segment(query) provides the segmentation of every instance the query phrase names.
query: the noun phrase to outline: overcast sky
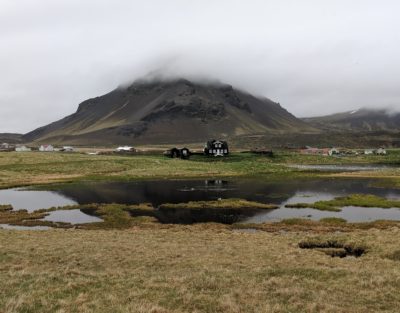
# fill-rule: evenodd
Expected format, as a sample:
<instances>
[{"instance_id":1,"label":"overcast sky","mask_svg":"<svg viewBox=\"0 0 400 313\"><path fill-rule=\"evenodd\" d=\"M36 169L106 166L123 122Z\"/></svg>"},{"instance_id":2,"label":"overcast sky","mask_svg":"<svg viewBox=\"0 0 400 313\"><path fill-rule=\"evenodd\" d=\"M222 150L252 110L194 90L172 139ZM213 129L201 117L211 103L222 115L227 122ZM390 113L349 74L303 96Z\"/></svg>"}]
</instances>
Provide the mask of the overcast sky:
<instances>
[{"instance_id":1,"label":"overcast sky","mask_svg":"<svg viewBox=\"0 0 400 313\"><path fill-rule=\"evenodd\" d=\"M400 0L301 0L259 0L140 0L0 0L0 132L26 132L75 112L80 101L106 93L125 82L134 80L152 71L161 71L169 75L190 77L207 77L225 82L276 101L297 116L312 116L350 110L366 106L400 108Z\"/></svg>"}]
</instances>

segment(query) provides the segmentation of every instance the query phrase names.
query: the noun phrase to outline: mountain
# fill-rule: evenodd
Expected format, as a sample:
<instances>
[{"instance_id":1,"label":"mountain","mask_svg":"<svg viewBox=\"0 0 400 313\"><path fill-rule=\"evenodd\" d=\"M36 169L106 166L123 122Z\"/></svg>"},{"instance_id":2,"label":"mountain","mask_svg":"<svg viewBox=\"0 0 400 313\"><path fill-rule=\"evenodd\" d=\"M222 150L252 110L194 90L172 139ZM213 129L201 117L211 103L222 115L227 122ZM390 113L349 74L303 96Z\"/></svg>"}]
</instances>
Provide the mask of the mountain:
<instances>
[{"instance_id":1,"label":"mountain","mask_svg":"<svg viewBox=\"0 0 400 313\"><path fill-rule=\"evenodd\" d=\"M0 144L3 143L15 144L20 143L22 138L22 134L10 133L0 133Z\"/></svg>"},{"instance_id":2,"label":"mountain","mask_svg":"<svg viewBox=\"0 0 400 313\"><path fill-rule=\"evenodd\" d=\"M129 86L120 87L105 95L82 102L75 113L60 120L35 130L23 136L23 140L27 142L83 145L137 143L164 143L201 142L211 138L226 138L264 133L311 132L315 130L302 120L298 119L284 109L278 104L266 98L260 98L236 89L229 85L218 83L193 82L183 79L166 81L137 81Z\"/></svg>"},{"instance_id":3,"label":"mountain","mask_svg":"<svg viewBox=\"0 0 400 313\"><path fill-rule=\"evenodd\" d=\"M359 109L361 110L357 110L325 116L302 119L314 127L324 130L339 131L368 132L385 131L389 132L400 131L400 113L392 113L387 110Z\"/></svg>"}]
</instances>

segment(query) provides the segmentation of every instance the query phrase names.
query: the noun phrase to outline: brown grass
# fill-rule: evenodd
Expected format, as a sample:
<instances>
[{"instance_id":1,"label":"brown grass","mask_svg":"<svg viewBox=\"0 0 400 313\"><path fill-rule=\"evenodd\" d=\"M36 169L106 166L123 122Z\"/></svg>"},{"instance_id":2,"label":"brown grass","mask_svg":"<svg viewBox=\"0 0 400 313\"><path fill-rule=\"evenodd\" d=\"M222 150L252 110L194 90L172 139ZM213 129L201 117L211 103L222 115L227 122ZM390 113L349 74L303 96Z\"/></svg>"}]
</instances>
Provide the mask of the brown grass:
<instances>
[{"instance_id":1,"label":"brown grass","mask_svg":"<svg viewBox=\"0 0 400 313\"><path fill-rule=\"evenodd\" d=\"M202 226L178 226L165 229L148 229L134 228L129 230L101 231L59 230L22 232L0 230L0 312L8 313L29 312L184 312L346 312L398 312L400 300L400 273L398 261L386 257L397 250L400 237L399 229L360 231L339 235L339 239L347 242L361 240L369 245L368 253L358 258L331 258L321 251L300 249L298 243L305 240L312 240L315 236L302 233L271 234L266 232L246 233L231 232L226 228L207 229Z\"/></svg>"}]
</instances>

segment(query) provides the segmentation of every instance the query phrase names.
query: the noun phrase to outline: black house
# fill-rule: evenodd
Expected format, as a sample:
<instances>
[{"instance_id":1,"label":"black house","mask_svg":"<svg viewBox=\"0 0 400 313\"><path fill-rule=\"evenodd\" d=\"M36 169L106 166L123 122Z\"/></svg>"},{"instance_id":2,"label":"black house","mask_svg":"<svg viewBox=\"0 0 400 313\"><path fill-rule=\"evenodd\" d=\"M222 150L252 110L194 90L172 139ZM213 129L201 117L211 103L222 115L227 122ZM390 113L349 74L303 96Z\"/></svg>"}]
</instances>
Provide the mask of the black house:
<instances>
[{"instance_id":1,"label":"black house","mask_svg":"<svg viewBox=\"0 0 400 313\"><path fill-rule=\"evenodd\" d=\"M191 155L191 153L189 149L187 148L177 148L175 147L164 152L164 156L175 158L188 159Z\"/></svg>"},{"instance_id":2,"label":"black house","mask_svg":"<svg viewBox=\"0 0 400 313\"><path fill-rule=\"evenodd\" d=\"M229 153L228 143L225 141L215 140L211 140L207 142L204 148L204 153L205 155L214 156L227 156Z\"/></svg>"}]
</instances>

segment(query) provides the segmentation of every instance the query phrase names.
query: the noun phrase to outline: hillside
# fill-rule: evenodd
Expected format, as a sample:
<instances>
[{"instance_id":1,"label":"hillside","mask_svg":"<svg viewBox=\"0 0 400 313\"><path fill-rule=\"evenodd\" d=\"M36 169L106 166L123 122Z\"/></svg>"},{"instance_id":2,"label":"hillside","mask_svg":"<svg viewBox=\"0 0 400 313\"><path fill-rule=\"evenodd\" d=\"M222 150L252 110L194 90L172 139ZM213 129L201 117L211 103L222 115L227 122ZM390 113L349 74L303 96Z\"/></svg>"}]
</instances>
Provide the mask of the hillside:
<instances>
[{"instance_id":1,"label":"hillside","mask_svg":"<svg viewBox=\"0 0 400 313\"><path fill-rule=\"evenodd\" d=\"M21 142L22 134L10 133L0 133L0 143L4 143L2 142L13 144L19 143Z\"/></svg>"},{"instance_id":2,"label":"hillside","mask_svg":"<svg viewBox=\"0 0 400 313\"><path fill-rule=\"evenodd\" d=\"M284 109L278 104L266 98L259 98L242 91L237 90L229 85L217 83L195 83L182 79L171 81L137 81L128 87L120 87L105 95L82 102L75 113L51 124L37 129L23 136L25 142L45 143L94 144L156 143L200 142L213 137L226 138L264 133L280 133L311 132L316 131L302 120L298 119Z\"/></svg>"},{"instance_id":3,"label":"hillside","mask_svg":"<svg viewBox=\"0 0 400 313\"><path fill-rule=\"evenodd\" d=\"M361 109L359 110L335 114L327 116L308 118L302 119L306 122L317 128L325 130L340 131L369 132L384 131L391 132L400 130L400 113L391 113L386 110Z\"/></svg>"}]
</instances>

